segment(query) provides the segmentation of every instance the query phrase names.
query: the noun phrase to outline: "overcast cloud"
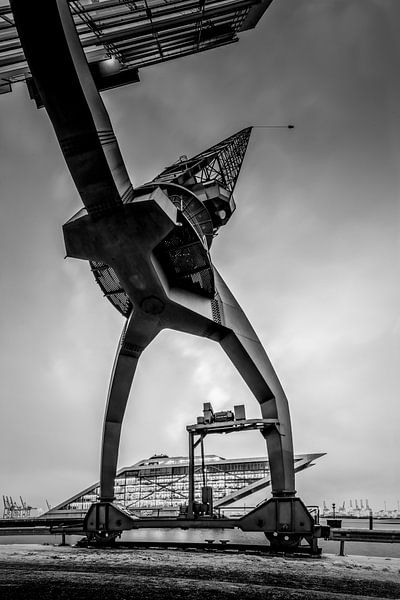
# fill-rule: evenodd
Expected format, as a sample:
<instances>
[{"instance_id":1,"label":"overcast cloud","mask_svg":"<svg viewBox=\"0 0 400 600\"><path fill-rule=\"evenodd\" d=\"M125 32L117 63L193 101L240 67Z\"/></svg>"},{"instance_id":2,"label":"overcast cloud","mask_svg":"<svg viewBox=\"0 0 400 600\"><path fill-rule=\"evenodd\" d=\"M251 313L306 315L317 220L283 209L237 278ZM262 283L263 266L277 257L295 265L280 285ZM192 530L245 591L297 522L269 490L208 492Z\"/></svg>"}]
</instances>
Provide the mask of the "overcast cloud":
<instances>
[{"instance_id":1,"label":"overcast cloud","mask_svg":"<svg viewBox=\"0 0 400 600\"><path fill-rule=\"evenodd\" d=\"M141 82L103 95L135 186L149 179L183 154L195 154L247 125L295 123L295 130L254 129L236 193L237 212L215 241L213 251L214 262L247 313L278 372L290 402L296 452L328 452L313 469L298 476L297 488L308 504L368 497L373 508L394 507L400 496L398 437L399 425L399 203L400 127L399 39L400 5L398 0L275 0L255 30L242 35L238 44L142 70ZM123 319L102 296L85 262L65 258L61 226L81 205L45 112L36 110L24 85L17 85L13 93L0 98L1 179L0 263L1 275L1 354L0 493L27 498L35 506L57 503L97 480L101 431L109 377ZM144 354L133 387L124 425L119 464L123 466L160 451L175 456L187 454L186 426L201 412L204 400L221 410L244 402L249 417L258 416L258 405L219 347L208 341L165 330ZM228 457L263 455L265 442L255 433L207 439L206 451Z\"/></svg>"}]
</instances>

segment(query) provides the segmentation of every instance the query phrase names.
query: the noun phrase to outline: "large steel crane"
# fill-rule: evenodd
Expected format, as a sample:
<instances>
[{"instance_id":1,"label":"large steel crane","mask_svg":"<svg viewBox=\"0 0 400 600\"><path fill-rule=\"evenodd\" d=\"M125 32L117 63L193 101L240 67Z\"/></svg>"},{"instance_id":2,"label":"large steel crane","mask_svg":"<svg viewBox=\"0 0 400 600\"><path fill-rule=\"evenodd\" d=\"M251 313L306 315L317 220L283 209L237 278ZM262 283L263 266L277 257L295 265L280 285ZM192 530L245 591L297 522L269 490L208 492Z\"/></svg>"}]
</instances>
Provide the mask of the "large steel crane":
<instances>
[{"instance_id":1,"label":"large steel crane","mask_svg":"<svg viewBox=\"0 0 400 600\"><path fill-rule=\"evenodd\" d=\"M130 516L113 504L115 478L122 422L134 374L141 354L162 329L168 328L211 339L219 343L245 380L260 406L271 471L272 497L241 520L241 529L263 531L276 546L297 545L303 536L315 550L315 540L320 534L310 514L295 492L293 449L288 403L284 391L263 347L244 313L211 260L210 247L216 231L227 223L235 207L232 194L248 143L250 128L245 129L190 159L183 157L150 182L133 189L107 112L99 94L111 82L120 85L129 81L133 57L139 57L146 42L159 61L178 56L178 52L169 53L171 32L175 27L174 45L181 43L188 53L235 41L237 32L254 26L271 1L220 0L193 2L186 0L164 4L157 1L142 3L100 1L72 2L65 0L42 0L40 4L23 0L11 0L11 7L31 80L30 90L38 105L44 106L50 118L69 169L85 207L63 226L67 256L88 260L95 277L107 297L126 318L115 361L109 389L102 441L100 498L89 510L85 523L86 530L105 540L134 525ZM120 69L107 74L107 65L114 69L116 60ZM45 59L50 47L53 57L52 63ZM119 16L106 14L109 9L120 11ZM88 47L95 64L88 63ZM83 25L77 25L77 15L82 18ZM185 526L195 526L191 517ZM118 18L124 19L123 26L118 26Z\"/></svg>"}]
</instances>

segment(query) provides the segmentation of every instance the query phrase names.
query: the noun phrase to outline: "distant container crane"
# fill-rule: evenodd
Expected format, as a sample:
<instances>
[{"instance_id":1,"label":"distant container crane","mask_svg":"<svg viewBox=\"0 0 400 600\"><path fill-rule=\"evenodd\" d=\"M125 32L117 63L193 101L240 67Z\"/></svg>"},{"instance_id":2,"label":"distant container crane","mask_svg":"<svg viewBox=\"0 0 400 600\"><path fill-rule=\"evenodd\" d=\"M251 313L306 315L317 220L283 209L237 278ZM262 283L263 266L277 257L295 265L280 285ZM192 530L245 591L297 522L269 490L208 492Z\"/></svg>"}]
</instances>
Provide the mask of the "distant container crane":
<instances>
[{"instance_id":1,"label":"distant container crane","mask_svg":"<svg viewBox=\"0 0 400 600\"><path fill-rule=\"evenodd\" d=\"M21 496L19 497L20 501L20 504L14 501L12 497L3 495L3 503L4 507L3 512L3 519L27 518L31 516L31 511L37 509L29 505L23 500Z\"/></svg>"}]
</instances>

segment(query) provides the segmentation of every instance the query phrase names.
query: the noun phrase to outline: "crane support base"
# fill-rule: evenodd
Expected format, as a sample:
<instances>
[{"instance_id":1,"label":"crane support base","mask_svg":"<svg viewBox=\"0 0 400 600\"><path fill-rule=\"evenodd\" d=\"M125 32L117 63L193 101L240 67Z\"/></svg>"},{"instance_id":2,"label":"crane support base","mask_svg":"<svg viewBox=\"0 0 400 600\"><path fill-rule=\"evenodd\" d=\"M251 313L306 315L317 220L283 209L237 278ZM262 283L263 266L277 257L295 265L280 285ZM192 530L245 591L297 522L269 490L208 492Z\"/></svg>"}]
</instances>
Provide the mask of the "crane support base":
<instances>
[{"instance_id":1,"label":"crane support base","mask_svg":"<svg viewBox=\"0 0 400 600\"><path fill-rule=\"evenodd\" d=\"M135 517L109 502L102 502L94 503L90 508L84 520L84 530L90 540L100 543L108 543L114 540L125 530L147 528L216 529L232 529L237 528L243 531L263 532L268 540L274 551L292 551L300 546L302 539L309 545L309 554L319 554L318 538L329 538L329 527L316 524L308 509L299 498L291 497L275 497L266 501L243 517L239 519L213 518L209 516L193 518L182 517L140 518Z\"/></svg>"}]
</instances>

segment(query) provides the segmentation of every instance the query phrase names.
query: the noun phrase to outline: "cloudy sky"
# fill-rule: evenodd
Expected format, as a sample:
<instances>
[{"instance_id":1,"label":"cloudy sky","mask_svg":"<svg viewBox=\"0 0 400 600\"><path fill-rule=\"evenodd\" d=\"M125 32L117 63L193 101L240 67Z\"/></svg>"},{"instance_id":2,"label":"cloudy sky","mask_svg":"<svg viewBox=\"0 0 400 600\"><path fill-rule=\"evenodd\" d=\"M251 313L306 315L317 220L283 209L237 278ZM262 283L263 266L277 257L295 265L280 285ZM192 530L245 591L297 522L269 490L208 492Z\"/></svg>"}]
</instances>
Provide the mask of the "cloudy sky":
<instances>
[{"instance_id":1,"label":"cloudy sky","mask_svg":"<svg viewBox=\"0 0 400 600\"><path fill-rule=\"evenodd\" d=\"M295 130L254 129L236 193L237 212L213 244L213 259L255 327L281 379L290 402L296 452L327 452L327 456L297 478L297 488L307 504L367 498L375 509L395 506L400 496L399 419L399 253L400 125L399 35L400 3L396 0L275 0L256 29L241 35L240 43L140 71L141 83L103 94L134 185L148 180L181 155L197 153L247 125L295 123ZM1 298L0 327L2 343L0 370L0 494L22 496L35 506L57 503L98 479L100 440L108 383L123 319L102 296L85 263L65 258L61 226L81 206L45 111L37 111L22 83L9 95L0 96L1 192L0 247ZM134 383L124 425L119 464L125 466L159 451L175 456L187 454L186 424L193 422L207 400L219 411L244 402L249 418L258 416L258 405L219 347L208 341L165 330L145 352ZM233 436L209 436L205 450L228 457L264 455L265 445L255 432Z\"/></svg>"}]
</instances>

